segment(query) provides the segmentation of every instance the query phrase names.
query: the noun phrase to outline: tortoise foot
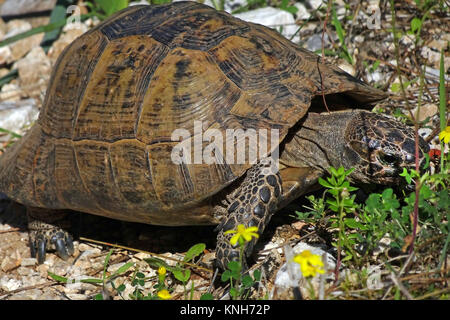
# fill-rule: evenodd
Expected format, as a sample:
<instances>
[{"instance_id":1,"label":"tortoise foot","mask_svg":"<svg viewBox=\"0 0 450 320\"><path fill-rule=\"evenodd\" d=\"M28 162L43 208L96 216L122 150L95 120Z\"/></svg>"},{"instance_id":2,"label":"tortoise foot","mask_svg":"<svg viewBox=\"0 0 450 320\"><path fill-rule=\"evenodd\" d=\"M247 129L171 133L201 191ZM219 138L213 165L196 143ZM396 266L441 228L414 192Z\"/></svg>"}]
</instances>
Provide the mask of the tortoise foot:
<instances>
[{"instance_id":1,"label":"tortoise foot","mask_svg":"<svg viewBox=\"0 0 450 320\"><path fill-rule=\"evenodd\" d=\"M240 248L238 243L234 244L230 243L231 238L237 233L224 233L229 230L237 230L239 225L243 224L245 228L254 227L258 228L257 232L260 236L269 222L271 217L276 210L281 197L282 189L281 178L278 172L274 172L268 164L261 163L251 168L247 171L246 178L239 187L232 195L227 210L226 216L216 229L219 230L216 251L216 265L222 269L226 269L229 261L239 261ZM258 238L254 238L244 244L242 264L243 272L247 269L246 259L250 256Z\"/></svg>"},{"instance_id":2,"label":"tortoise foot","mask_svg":"<svg viewBox=\"0 0 450 320\"><path fill-rule=\"evenodd\" d=\"M60 258L66 260L74 253L73 238L66 230L70 227L70 223L66 212L58 210L51 210L36 208L27 208L30 253L32 257L37 257L38 263L40 264L44 263L47 251L55 251Z\"/></svg>"}]
</instances>

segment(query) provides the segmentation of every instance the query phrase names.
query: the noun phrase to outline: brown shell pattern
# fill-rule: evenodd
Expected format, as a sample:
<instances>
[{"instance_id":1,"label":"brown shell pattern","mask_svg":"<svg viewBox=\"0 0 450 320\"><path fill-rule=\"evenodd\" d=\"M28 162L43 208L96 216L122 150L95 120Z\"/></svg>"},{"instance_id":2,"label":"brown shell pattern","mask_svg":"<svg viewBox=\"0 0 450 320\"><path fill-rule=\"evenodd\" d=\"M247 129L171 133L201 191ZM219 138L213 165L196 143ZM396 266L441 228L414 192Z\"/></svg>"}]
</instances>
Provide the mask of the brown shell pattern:
<instances>
[{"instance_id":1,"label":"brown shell pattern","mask_svg":"<svg viewBox=\"0 0 450 320\"><path fill-rule=\"evenodd\" d=\"M322 83L326 94L347 92L347 96L361 103L379 100L383 95L334 66L326 65L314 54L299 48L269 28L239 20L228 14L194 2L177 2L169 5L129 7L78 38L61 55L54 69L40 118L23 141L16 144L0 163L5 168L0 185L10 197L28 205L51 208L67 208L126 220L168 225L214 223L207 199L242 175L249 164L173 164L170 155L177 142L171 141L171 134L176 128L194 132L194 121L202 121L204 129L279 129L281 140L293 125L305 115L313 97L320 93Z\"/></svg>"}]
</instances>

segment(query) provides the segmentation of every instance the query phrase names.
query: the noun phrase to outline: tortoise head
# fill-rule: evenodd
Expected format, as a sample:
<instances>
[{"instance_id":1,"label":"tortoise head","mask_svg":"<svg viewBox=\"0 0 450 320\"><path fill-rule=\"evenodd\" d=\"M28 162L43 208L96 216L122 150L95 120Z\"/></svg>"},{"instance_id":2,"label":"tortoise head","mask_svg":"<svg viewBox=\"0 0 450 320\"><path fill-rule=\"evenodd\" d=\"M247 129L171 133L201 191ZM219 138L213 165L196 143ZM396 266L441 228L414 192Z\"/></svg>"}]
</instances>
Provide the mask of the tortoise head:
<instances>
[{"instance_id":1,"label":"tortoise head","mask_svg":"<svg viewBox=\"0 0 450 320\"><path fill-rule=\"evenodd\" d=\"M399 174L403 172L403 168L415 168L415 135L413 130L399 122L378 114L366 112L360 112L348 123L345 133L346 146L345 148L347 165L349 167L354 167L355 169L350 178L367 183L371 182L381 184L393 184L400 183L403 179ZM429 152L429 145L419 136L419 161L423 162L425 153Z\"/></svg>"}]
</instances>

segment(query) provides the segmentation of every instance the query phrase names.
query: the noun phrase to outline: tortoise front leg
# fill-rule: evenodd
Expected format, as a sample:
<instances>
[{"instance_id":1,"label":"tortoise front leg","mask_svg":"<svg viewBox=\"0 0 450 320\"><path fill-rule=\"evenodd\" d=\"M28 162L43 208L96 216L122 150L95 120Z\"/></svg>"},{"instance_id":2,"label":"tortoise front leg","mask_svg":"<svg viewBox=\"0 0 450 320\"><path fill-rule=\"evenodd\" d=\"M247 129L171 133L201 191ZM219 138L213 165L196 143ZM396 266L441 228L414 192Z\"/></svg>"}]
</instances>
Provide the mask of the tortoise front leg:
<instances>
[{"instance_id":1,"label":"tortoise front leg","mask_svg":"<svg viewBox=\"0 0 450 320\"><path fill-rule=\"evenodd\" d=\"M243 224L246 228L253 226L258 227L258 234L262 234L271 217L276 210L282 192L281 179L279 173L274 173L269 166L261 163L249 169L243 182L230 198L230 203L227 209L227 214L221 223L217 228L219 231L216 250L216 263L219 268L225 269L229 261L238 260L240 251L238 243L233 247L230 243L231 234L224 234L225 231L232 230L236 230L239 224ZM257 239L253 240L245 244L243 262L251 254ZM243 266L245 270L247 266Z\"/></svg>"},{"instance_id":2,"label":"tortoise front leg","mask_svg":"<svg viewBox=\"0 0 450 320\"><path fill-rule=\"evenodd\" d=\"M27 207L27 211L29 235L29 245L32 258L37 256L38 263L42 264L45 260L46 251L51 250L55 250L59 257L66 261L74 252L73 241L72 236L66 231L70 227L70 223L67 211L63 210L56 210L28 207Z\"/></svg>"}]
</instances>

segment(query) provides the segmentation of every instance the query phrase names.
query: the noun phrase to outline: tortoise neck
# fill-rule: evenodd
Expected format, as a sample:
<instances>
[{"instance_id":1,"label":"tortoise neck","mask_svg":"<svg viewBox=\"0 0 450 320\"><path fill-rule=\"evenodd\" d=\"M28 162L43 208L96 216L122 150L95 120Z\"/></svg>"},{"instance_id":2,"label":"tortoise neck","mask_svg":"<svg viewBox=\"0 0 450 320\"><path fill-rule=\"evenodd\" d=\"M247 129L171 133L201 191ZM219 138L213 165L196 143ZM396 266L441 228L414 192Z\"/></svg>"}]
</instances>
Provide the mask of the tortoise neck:
<instances>
[{"instance_id":1,"label":"tortoise neck","mask_svg":"<svg viewBox=\"0 0 450 320\"><path fill-rule=\"evenodd\" d=\"M366 112L361 110L349 110L326 113L309 113L307 117L295 127L293 132L285 141L280 158L280 162L287 166L296 167L312 167L325 171L331 166L338 167L342 165L346 168L352 167L351 160L348 156L348 148L346 147L345 130L355 116L360 112Z\"/></svg>"}]
</instances>

